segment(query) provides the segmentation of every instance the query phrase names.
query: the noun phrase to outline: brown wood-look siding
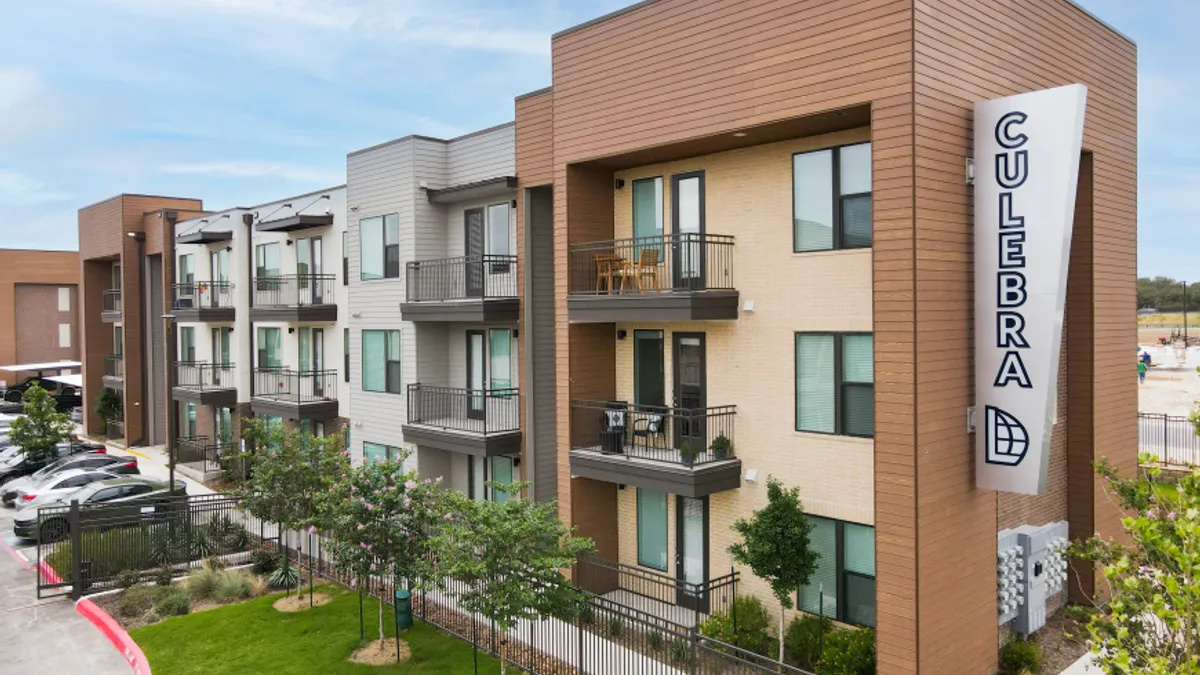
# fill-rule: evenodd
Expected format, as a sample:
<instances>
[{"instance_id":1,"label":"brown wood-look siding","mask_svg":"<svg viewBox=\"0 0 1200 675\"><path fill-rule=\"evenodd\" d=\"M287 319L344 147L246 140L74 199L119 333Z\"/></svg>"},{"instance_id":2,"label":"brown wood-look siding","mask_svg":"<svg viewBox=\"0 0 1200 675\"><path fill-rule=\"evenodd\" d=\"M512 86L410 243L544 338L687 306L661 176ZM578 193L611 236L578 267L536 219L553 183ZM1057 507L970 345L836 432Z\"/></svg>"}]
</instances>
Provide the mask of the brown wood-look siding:
<instances>
[{"instance_id":1,"label":"brown wood-look siding","mask_svg":"<svg viewBox=\"0 0 1200 675\"><path fill-rule=\"evenodd\" d=\"M549 90L519 99L515 102L516 121L515 129L516 149L516 168L520 186L524 188L552 183L554 178L553 163L554 140L553 117L553 92Z\"/></svg>"},{"instance_id":2,"label":"brown wood-look siding","mask_svg":"<svg viewBox=\"0 0 1200 675\"><path fill-rule=\"evenodd\" d=\"M962 166L970 152L971 114L975 101L1077 82L1090 87L1084 145L1092 154L1082 170L1070 270L1067 357L1071 367L1068 404L1068 508L1073 536L1120 532L1113 513L1098 514L1103 500L1090 465L1100 451L1119 455L1115 463L1130 468L1136 463L1136 388L1128 373L1129 347L1137 343L1134 329L1136 258L1136 47L1063 0L1012 3L999 0L937 0L917 4L914 20L917 192L918 431L921 444L918 478L921 487L919 576L921 612L920 634L921 672L952 672L966 663L984 665L996 655L995 625L994 579L969 572L993 565L995 536L974 524L996 517L995 495L972 488L969 439L961 425L962 399L971 395L970 349L956 359L946 347L972 345L972 230ZM942 605L947 611L925 612L928 602Z\"/></svg>"},{"instance_id":3,"label":"brown wood-look siding","mask_svg":"<svg viewBox=\"0 0 1200 675\"><path fill-rule=\"evenodd\" d=\"M18 334L24 322L18 312L17 284L36 284L77 287L80 279L79 254L75 251L52 251L9 249L0 249L0 317L5 317L0 323L0 363L7 364L31 362L18 358ZM44 335L57 348L57 325L60 321L57 310L56 295L54 301L47 306L39 308L38 324L45 324L49 329ZM72 355L77 356L80 352L78 343L79 337L77 333L72 336ZM5 373L9 382L14 384L16 373ZM73 311L78 313L78 298ZM37 307L34 305L24 305L26 309Z\"/></svg>"}]
</instances>

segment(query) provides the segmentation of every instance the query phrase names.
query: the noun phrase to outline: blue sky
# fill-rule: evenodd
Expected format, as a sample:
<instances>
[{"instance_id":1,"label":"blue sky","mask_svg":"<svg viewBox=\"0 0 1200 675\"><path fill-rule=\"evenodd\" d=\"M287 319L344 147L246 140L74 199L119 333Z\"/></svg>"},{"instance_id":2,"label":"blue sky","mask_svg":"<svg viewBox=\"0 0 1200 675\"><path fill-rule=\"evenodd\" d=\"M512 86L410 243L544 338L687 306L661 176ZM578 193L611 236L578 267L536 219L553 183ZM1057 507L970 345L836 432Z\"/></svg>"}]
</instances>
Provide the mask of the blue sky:
<instances>
[{"instance_id":1,"label":"blue sky","mask_svg":"<svg viewBox=\"0 0 1200 675\"><path fill-rule=\"evenodd\" d=\"M123 191L200 197L211 210L262 202L344 182L345 153L410 133L449 137L513 119L513 96L550 84L549 36L553 32L625 5L627 0L69 0L7 1L0 29L0 247L75 248L77 208ZM1200 25L1200 4L1190 0L1084 0L1080 3L1139 43L1139 273L1200 279L1200 146L1194 122L1200 97L1195 28Z\"/></svg>"}]
</instances>

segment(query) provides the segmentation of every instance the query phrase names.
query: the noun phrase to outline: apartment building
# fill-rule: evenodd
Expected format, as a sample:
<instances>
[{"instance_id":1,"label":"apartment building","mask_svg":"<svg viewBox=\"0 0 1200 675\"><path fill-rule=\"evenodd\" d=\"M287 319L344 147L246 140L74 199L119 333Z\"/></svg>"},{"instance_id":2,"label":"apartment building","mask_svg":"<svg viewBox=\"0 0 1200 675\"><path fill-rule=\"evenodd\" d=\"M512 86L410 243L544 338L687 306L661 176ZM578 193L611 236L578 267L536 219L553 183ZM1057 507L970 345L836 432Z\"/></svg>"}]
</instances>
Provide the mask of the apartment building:
<instances>
[{"instance_id":1,"label":"apartment building","mask_svg":"<svg viewBox=\"0 0 1200 675\"><path fill-rule=\"evenodd\" d=\"M542 477L552 476L563 520L594 540L611 573L576 579L598 593L622 593L624 579L657 575L693 584L661 603L706 612L714 582L737 570L740 590L771 602L767 585L730 561L731 524L764 505L768 478L799 488L821 559L813 580L795 594L799 608L877 630L879 673L992 673L1000 640L1013 625L1006 592L998 593L998 537L1018 526L1066 525L1072 538L1120 532L1119 516L1097 485L1091 464L1102 454L1126 470L1136 465L1136 395L1128 365L1134 327L1136 235L1136 46L1067 0L957 2L896 0L707 3L650 0L562 32L553 37L553 85L516 99L517 226L527 251L521 288L528 408L557 413L524 420L525 448ZM1046 487L1038 495L978 489L969 411L975 402L972 186L968 174L976 102L1076 83L1089 88L1075 199L1062 340ZM1066 590L1052 588L1047 610L1097 591L1094 570L1075 563ZM545 472L535 458L555 457Z\"/></svg>"},{"instance_id":2,"label":"apartment building","mask_svg":"<svg viewBox=\"0 0 1200 675\"><path fill-rule=\"evenodd\" d=\"M17 365L79 360L80 344L78 287L79 283L79 254L75 251L54 251L11 249L0 249L0 344L0 363ZM4 386L20 385L38 372L8 370L0 375ZM20 392L9 392L9 398L19 400Z\"/></svg>"},{"instance_id":3,"label":"apartment building","mask_svg":"<svg viewBox=\"0 0 1200 675\"><path fill-rule=\"evenodd\" d=\"M448 485L478 498L507 499L507 493L484 486L487 480L509 483L522 477L519 334L519 276L522 263L517 229L513 123L509 123L448 140L413 135L350 153L347 158L349 319L347 326L349 384L352 402L351 450L356 458L368 461L408 453L410 465L426 477L442 476Z\"/></svg>"},{"instance_id":4,"label":"apartment building","mask_svg":"<svg viewBox=\"0 0 1200 675\"><path fill-rule=\"evenodd\" d=\"M240 438L241 420L250 417L272 419L317 435L342 433L349 414L348 385L344 367L347 294L344 247L346 203L345 185L249 207L239 207L178 222L175 228L175 279L172 292L178 354L172 398L178 407L179 461L206 473L220 470L214 460Z\"/></svg>"},{"instance_id":5,"label":"apartment building","mask_svg":"<svg viewBox=\"0 0 1200 675\"><path fill-rule=\"evenodd\" d=\"M122 194L79 210L81 338L84 385L84 432L120 440L130 445L166 445L168 404L167 318L171 305L174 264L173 230L175 222L204 214L202 200L130 194ZM121 412L111 419L102 419L95 407L103 388L120 393Z\"/></svg>"}]
</instances>

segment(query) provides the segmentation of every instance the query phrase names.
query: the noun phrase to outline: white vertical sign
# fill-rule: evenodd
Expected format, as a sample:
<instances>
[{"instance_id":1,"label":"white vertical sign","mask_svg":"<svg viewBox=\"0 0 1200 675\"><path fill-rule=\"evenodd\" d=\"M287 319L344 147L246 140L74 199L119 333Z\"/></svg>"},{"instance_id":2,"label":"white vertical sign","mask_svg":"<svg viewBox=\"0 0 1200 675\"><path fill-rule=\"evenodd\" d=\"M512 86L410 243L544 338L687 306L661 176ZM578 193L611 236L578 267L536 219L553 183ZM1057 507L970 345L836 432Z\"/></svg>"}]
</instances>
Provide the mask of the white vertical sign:
<instances>
[{"instance_id":1,"label":"white vertical sign","mask_svg":"<svg viewBox=\"0 0 1200 675\"><path fill-rule=\"evenodd\" d=\"M974 124L975 172L974 182L975 248L976 486L983 488L1039 495L1046 489L1051 433L1056 417L1057 383L1069 257L1087 93L1086 86L1077 84L976 103Z\"/></svg>"}]
</instances>

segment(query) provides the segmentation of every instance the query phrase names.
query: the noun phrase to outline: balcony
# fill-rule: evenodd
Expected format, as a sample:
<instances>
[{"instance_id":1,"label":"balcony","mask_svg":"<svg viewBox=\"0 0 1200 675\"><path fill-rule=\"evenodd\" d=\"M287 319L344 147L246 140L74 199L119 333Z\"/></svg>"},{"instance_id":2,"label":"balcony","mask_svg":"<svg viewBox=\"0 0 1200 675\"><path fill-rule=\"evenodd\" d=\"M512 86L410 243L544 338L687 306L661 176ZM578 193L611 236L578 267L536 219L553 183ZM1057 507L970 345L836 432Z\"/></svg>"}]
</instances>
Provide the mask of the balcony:
<instances>
[{"instance_id":1,"label":"balcony","mask_svg":"<svg viewBox=\"0 0 1200 675\"><path fill-rule=\"evenodd\" d=\"M231 283L225 281L202 281L186 284L177 284L173 286L175 300L173 311L178 321L189 322L201 321L224 322L234 322L235 315Z\"/></svg>"},{"instance_id":2,"label":"balcony","mask_svg":"<svg viewBox=\"0 0 1200 675\"><path fill-rule=\"evenodd\" d=\"M406 301L401 306L402 319L409 321L472 322L514 322L518 320L517 257L509 255L482 255L412 262L406 263Z\"/></svg>"},{"instance_id":3,"label":"balcony","mask_svg":"<svg viewBox=\"0 0 1200 675\"><path fill-rule=\"evenodd\" d=\"M694 498L740 487L741 463L734 454L734 435L735 405L693 409L630 405L624 402L608 402L576 400L572 402L570 467L572 475L614 483L631 485Z\"/></svg>"},{"instance_id":4,"label":"balcony","mask_svg":"<svg viewBox=\"0 0 1200 675\"><path fill-rule=\"evenodd\" d=\"M584 555L578 559L572 578L572 586L600 597L607 601L671 622L679 626L697 627L709 614L728 612L735 596L740 574L732 568L725 574L702 582L692 583L648 567L627 565L592 555ZM713 564L714 571L720 568Z\"/></svg>"},{"instance_id":5,"label":"balcony","mask_svg":"<svg viewBox=\"0 0 1200 675\"><path fill-rule=\"evenodd\" d=\"M122 321L122 293L120 289L111 289L102 291L101 298L102 302L101 311L101 321L107 323L118 323Z\"/></svg>"},{"instance_id":6,"label":"balcony","mask_svg":"<svg viewBox=\"0 0 1200 675\"><path fill-rule=\"evenodd\" d=\"M221 407L229 407L237 404L236 371L235 366L228 364L212 364L204 362L181 362L176 364L177 380L172 392L174 399Z\"/></svg>"},{"instance_id":7,"label":"balcony","mask_svg":"<svg viewBox=\"0 0 1200 675\"><path fill-rule=\"evenodd\" d=\"M733 278L734 236L693 233L677 233L657 236L571 244L569 255L568 311L570 321L576 322L732 320L738 318L739 295Z\"/></svg>"},{"instance_id":8,"label":"balcony","mask_svg":"<svg viewBox=\"0 0 1200 675\"><path fill-rule=\"evenodd\" d=\"M222 472L222 458L227 458L238 450L232 441L223 441L204 436L177 438L176 449L176 461L202 474L206 477Z\"/></svg>"},{"instance_id":9,"label":"balcony","mask_svg":"<svg viewBox=\"0 0 1200 675\"><path fill-rule=\"evenodd\" d=\"M122 355L105 355L102 379L103 386L117 390L122 390L124 382L124 364Z\"/></svg>"},{"instance_id":10,"label":"balcony","mask_svg":"<svg viewBox=\"0 0 1200 675\"><path fill-rule=\"evenodd\" d=\"M259 277L254 279L254 292L251 316L252 321L336 322L338 310L334 295L339 284L335 275L299 274Z\"/></svg>"},{"instance_id":11,"label":"balcony","mask_svg":"<svg viewBox=\"0 0 1200 675\"><path fill-rule=\"evenodd\" d=\"M407 422L403 427L405 440L420 445L476 456L487 456L516 454L520 451L521 439L518 389L478 390L428 386L417 383L409 385L407 391Z\"/></svg>"},{"instance_id":12,"label":"balcony","mask_svg":"<svg viewBox=\"0 0 1200 675\"><path fill-rule=\"evenodd\" d=\"M307 371L298 371L282 368L258 368L254 371L251 409L257 415L262 414L297 419L325 420L338 416L337 388L338 376L337 370Z\"/></svg>"}]
</instances>

